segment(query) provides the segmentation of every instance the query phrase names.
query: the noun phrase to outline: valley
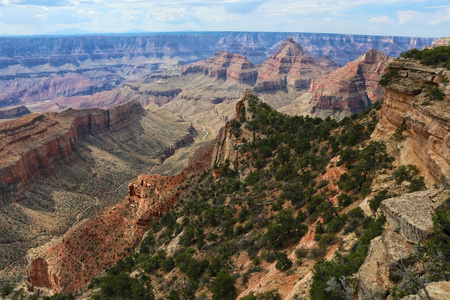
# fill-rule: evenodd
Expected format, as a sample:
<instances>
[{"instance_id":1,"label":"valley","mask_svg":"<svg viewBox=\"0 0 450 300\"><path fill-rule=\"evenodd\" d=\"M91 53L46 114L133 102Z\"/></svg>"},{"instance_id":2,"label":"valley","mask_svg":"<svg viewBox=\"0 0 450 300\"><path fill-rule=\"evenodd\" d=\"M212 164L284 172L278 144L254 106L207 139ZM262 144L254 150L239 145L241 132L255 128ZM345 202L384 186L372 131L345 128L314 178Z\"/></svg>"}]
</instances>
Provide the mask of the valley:
<instances>
[{"instance_id":1,"label":"valley","mask_svg":"<svg viewBox=\"0 0 450 300\"><path fill-rule=\"evenodd\" d=\"M5 119L0 126L0 286L14 285L13 296L28 297L71 293L82 299L108 299L138 293L137 299L166 297L232 299L343 299L342 292L349 284L359 299L377 294L390 297L400 282L389 274L391 268L412 253L415 244L435 239L437 216L448 212L449 140L449 71L442 65L426 65L412 57L388 58L402 49L430 43L435 39L372 37L341 35L262 33L190 33L179 36L151 35L138 37L89 37L43 38L38 43L73 43L67 52L26 53L26 38L14 54L0 48L7 57L3 71L12 73L15 67L32 74L4 80L4 105L28 104L31 113L22 106L1 109ZM345 52L336 45L351 38ZM411 208L403 211L399 202ZM44 75L39 68L51 70ZM378 49L367 48L374 42Z\"/></svg>"}]
</instances>

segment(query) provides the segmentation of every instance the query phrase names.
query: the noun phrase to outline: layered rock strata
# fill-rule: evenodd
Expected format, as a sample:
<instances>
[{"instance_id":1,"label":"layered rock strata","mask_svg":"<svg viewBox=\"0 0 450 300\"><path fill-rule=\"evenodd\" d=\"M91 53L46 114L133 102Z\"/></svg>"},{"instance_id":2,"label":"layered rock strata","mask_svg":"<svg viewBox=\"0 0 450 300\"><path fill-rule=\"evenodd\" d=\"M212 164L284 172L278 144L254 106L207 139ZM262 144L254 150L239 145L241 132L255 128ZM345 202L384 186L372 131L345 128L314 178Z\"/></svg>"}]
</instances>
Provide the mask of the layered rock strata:
<instances>
[{"instance_id":1,"label":"layered rock strata","mask_svg":"<svg viewBox=\"0 0 450 300\"><path fill-rule=\"evenodd\" d=\"M235 119L226 123L224 128L221 129L214 147L212 159L212 167L226 166L235 170L239 169L240 153L237 147L242 144L242 139L245 139L249 141L255 139L254 133L247 128L240 128L239 139L233 129L233 124L242 119L251 120L251 116L248 110L248 101L250 97L254 97L248 89L244 96L236 105Z\"/></svg>"},{"instance_id":2,"label":"layered rock strata","mask_svg":"<svg viewBox=\"0 0 450 300\"><path fill-rule=\"evenodd\" d=\"M109 207L97 216L71 229L61 238L39 248L31 250L27 255L27 260L29 268L27 281L31 289L40 288L54 292L76 292L92 280L99 272L115 263L122 255L129 254L127 249L134 249L140 242L148 226L152 220L159 219L164 212L175 204L180 192L177 187L184 177L171 177L156 175L141 175L129 185L129 194L125 200L116 205ZM94 264L97 268L91 268Z\"/></svg>"},{"instance_id":3,"label":"layered rock strata","mask_svg":"<svg viewBox=\"0 0 450 300\"><path fill-rule=\"evenodd\" d=\"M303 49L294 39L290 37L281 45L276 54L272 55L268 60L263 63L258 73L258 80L254 88L255 92L271 91L276 90L281 90L287 92L288 88L296 90L308 89L312 79L317 78L336 69L338 65L325 57L319 59L308 56Z\"/></svg>"},{"instance_id":4,"label":"layered rock strata","mask_svg":"<svg viewBox=\"0 0 450 300\"><path fill-rule=\"evenodd\" d=\"M104 269L110 267L120 258L131 253L138 246L151 222L158 219L169 209L176 205L178 199L183 192L182 183L192 175L209 170L211 155L211 147L207 146L196 151L188 167L183 170L179 175L173 177L158 175L142 175L128 184L128 194L122 202L108 207L96 216L71 228L64 236L38 248L29 251L26 258L28 266L27 279L28 286L32 290L38 290L50 294L57 292L72 293L80 291L96 276Z\"/></svg>"},{"instance_id":5,"label":"layered rock strata","mask_svg":"<svg viewBox=\"0 0 450 300\"><path fill-rule=\"evenodd\" d=\"M440 181L444 178L450 180L450 111L446 101L450 98L450 86L448 82L450 78L450 72L442 68L437 68L421 65L416 61L405 59L397 59L387 65L387 71L394 74L394 78L385 88L381 119L374 135L386 138L394 134L395 130L402 132L403 141L400 149L391 151L394 153L398 152L399 162L403 160L404 164L424 165L428 170L435 181ZM443 95L444 101L433 100L429 94L432 89L439 89ZM411 151L414 155L410 155L405 151ZM397 143L390 148L399 147Z\"/></svg>"},{"instance_id":6,"label":"layered rock strata","mask_svg":"<svg viewBox=\"0 0 450 300\"><path fill-rule=\"evenodd\" d=\"M388 199L383 201L380 208L389 224L392 229L402 235L405 240L411 243L417 243L427 238L432 234L433 230L432 214L441 207L449 207L450 203L450 190L429 190L420 192L410 193L397 197Z\"/></svg>"},{"instance_id":7,"label":"layered rock strata","mask_svg":"<svg viewBox=\"0 0 450 300\"><path fill-rule=\"evenodd\" d=\"M201 73L211 77L225 80L230 79L238 81L240 83L251 85L255 83L257 76L257 71L254 65L243 56L238 54L234 54L222 51L216 53L210 58L206 60L191 64L185 67L183 74L192 73Z\"/></svg>"},{"instance_id":8,"label":"layered rock strata","mask_svg":"<svg viewBox=\"0 0 450 300\"><path fill-rule=\"evenodd\" d=\"M38 174L51 174L55 172L59 163L69 160L79 137L84 134L94 134L105 131L113 132L127 126L130 120L130 115L143 113L142 106L137 102L130 102L123 105L107 110L96 109L92 110L67 110L59 114L53 113L33 113L16 120L0 124L0 190L4 192L22 189L28 181Z\"/></svg>"},{"instance_id":9,"label":"layered rock strata","mask_svg":"<svg viewBox=\"0 0 450 300\"><path fill-rule=\"evenodd\" d=\"M310 87L310 92L313 96L312 101L316 102L313 108L313 114L317 111L330 114L349 115L355 112L359 112L369 107L375 102L381 100L383 93L382 87L378 86L378 82L381 76L384 72L385 65L388 59L386 55L376 49L372 49L354 61L350 62L343 67L318 79L313 80Z\"/></svg>"}]
</instances>

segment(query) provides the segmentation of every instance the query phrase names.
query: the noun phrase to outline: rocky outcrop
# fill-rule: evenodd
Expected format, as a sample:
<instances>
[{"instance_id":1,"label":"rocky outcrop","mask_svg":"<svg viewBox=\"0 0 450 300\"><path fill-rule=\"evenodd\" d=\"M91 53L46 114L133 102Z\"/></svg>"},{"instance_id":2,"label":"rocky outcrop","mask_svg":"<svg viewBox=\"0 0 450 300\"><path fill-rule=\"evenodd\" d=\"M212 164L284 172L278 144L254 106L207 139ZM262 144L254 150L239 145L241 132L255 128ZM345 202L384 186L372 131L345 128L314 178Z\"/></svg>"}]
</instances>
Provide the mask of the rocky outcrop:
<instances>
[{"instance_id":1,"label":"rocky outcrop","mask_svg":"<svg viewBox=\"0 0 450 300\"><path fill-rule=\"evenodd\" d=\"M433 230L432 213L441 207L449 207L450 203L450 190L435 190L434 189L425 191L406 194L398 197L388 199L383 201L380 208L389 224L392 229L402 235L404 239L411 243L416 243L429 237Z\"/></svg>"},{"instance_id":2,"label":"rocky outcrop","mask_svg":"<svg viewBox=\"0 0 450 300\"><path fill-rule=\"evenodd\" d=\"M123 201L108 207L99 214L75 225L63 236L43 246L30 250L27 254L26 259L28 267L27 277L28 289L51 292L73 293L80 291L95 277L105 269L110 267L119 259L126 255L130 255L140 243L151 222L159 219L163 214L176 205L179 198L183 192L183 185L187 179L196 174L202 173L209 170L212 148L208 145L197 150L190 161L188 166L178 176L142 175L128 184L128 194Z\"/></svg>"},{"instance_id":3,"label":"rocky outcrop","mask_svg":"<svg viewBox=\"0 0 450 300\"><path fill-rule=\"evenodd\" d=\"M443 178L450 179L450 111L445 101L432 100L429 95L429 91L434 88L438 88L447 100L450 96L450 86L447 82L450 77L450 72L442 68L435 68L422 65L413 60L399 58L388 64L387 69L394 77L389 84L385 87L381 118L374 135L386 138L394 134L395 130L403 131L403 138L402 147L397 150L393 149L399 145L397 140L391 148L393 153L398 153L399 161L403 161L403 164L422 164L434 178L434 182L439 181ZM404 152L409 149L413 155ZM433 182L430 178L429 182Z\"/></svg>"},{"instance_id":4,"label":"rocky outcrop","mask_svg":"<svg viewBox=\"0 0 450 300\"><path fill-rule=\"evenodd\" d=\"M360 57L356 60L333 72L313 81L310 88L310 92L314 96L312 101L316 102L311 113L322 114L325 112L329 114L349 115L355 112L359 112L371 106L373 102L380 101L383 94L383 88L377 85L383 72L388 58L385 54L372 48L370 51Z\"/></svg>"},{"instance_id":5,"label":"rocky outcrop","mask_svg":"<svg viewBox=\"0 0 450 300\"><path fill-rule=\"evenodd\" d=\"M317 78L332 71L339 66L327 58L316 59L306 54L302 47L290 37L281 45L276 54L272 55L267 61L263 63L258 73L258 80L254 88L255 92L259 92L277 90L282 90L287 92L288 87L295 90L303 90L308 89L312 79Z\"/></svg>"},{"instance_id":6,"label":"rocky outcrop","mask_svg":"<svg viewBox=\"0 0 450 300\"><path fill-rule=\"evenodd\" d=\"M370 296L377 293L384 294L391 289L393 285L389 277L390 269L396 266L400 260L408 258L414 247L404 239L401 235L396 233L390 229L387 229L381 236L374 238L371 242L365 262L360 268L357 275L359 285L358 292L359 299L366 299Z\"/></svg>"},{"instance_id":7,"label":"rocky outcrop","mask_svg":"<svg viewBox=\"0 0 450 300\"><path fill-rule=\"evenodd\" d=\"M255 83L257 76L257 71L253 64L242 55L229 53L224 51L221 51L216 53L210 58L206 60L191 64L185 67L183 74L192 73L201 73L211 77L225 80L232 79L244 84L252 85Z\"/></svg>"},{"instance_id":8,"label":"rocky outcrop","mask_svg":"<svg viewBox=\"0 0 450 300\"><path fill-rule=\"evenodd\" d=\"M29 114L19 119L0 124L0 188L1 192L19 190L26 186L27 182L40 174L51 174L55 172L59 164L67 160L74 159L71 155L75 148L77 140L84 134L94 134L105 131L116 131L128 125L131 114L140 114L144 112L141 105L137 102L130 102L123 105L107 110L96 109L92 110L77 110L69 109L59 114L51 113L42 114L38 113Z\"/></svg>"},{"instance_id":9,"label":"rocky outcrop","mask_svg":"<svg viewBox=\"0 0 450 300\"><path fill-rule=\"evenodd\" d=\"M1 108L0 111L0 119L10 119L17 118L24 115L29 114L30 112L26 106L22 105L23 106L17 106Z\"/></svg>"},{"instance_id":10,"label":"rocky outcrop","mask_svg":"<svg viewBox=\"0 0 450 300\"><path fill-rule=\"evenodd\" d=\"M238 147L243 144L242 140L245 139L249 141L256 138L252 132L241 124L239 123L243 120L251 120L251 116L248 110L248 100L252 97L254 97L248 89L244 96L236 105L236 117L231 121L227 122L224 128L221 129L218 136L214 147L212 159L212 167L215 168L223 166L229 167L230 169L237 170L241 159ZM236 133L236 124L239 124L239 134Z\"/></svg>"},{"instance_id":11,"label":"rocky outcrop","mask_svg":"<svg viewBox=\"0 0 450 300\"><path fill-rule=\"evenodd\" d=\"M446 300L450 298L450 282L448 281L440 281L436 282L433 282L426 284L426 288L429 295L433 300ZM410 295L402 298L402 300L416 300L427 299L425 293L423 289L421 289L418 295Z\"/></svg>"},{"instance_id":12,"label":"rocky outcrop","mask_svg":"<svg viewBox=\"0 0 450 300\"><path fill-rule=\"evenodd\" d=\"M371 241L368 253L364 263L360 268L357 274L358 282L358 295L359 299L367 299L367 297L376 294L386 295L394 285L390 276L390 269L397 267L401 260L407 259L414 249L414 245L427 238L432 234L433 230L432 214L437 210L442 209L447 209L450 205L450 190L439 190L434 189L425 191L416 192L384 200L381 204L380 209L386 218L388 225L381 235Z\"/></svg>"}]
</instances>

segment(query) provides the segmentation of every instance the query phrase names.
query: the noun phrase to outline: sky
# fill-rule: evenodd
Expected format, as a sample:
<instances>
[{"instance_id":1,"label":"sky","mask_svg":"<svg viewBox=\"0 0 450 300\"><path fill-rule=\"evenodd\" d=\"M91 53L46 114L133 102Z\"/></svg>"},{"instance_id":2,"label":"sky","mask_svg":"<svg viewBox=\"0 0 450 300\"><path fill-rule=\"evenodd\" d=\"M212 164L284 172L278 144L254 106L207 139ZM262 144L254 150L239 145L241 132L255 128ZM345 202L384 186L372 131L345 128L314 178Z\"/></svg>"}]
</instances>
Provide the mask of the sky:
<instances>
[{"instance_id":1,"label":"sky","mask_svg":"<svg viewBox=\"0 0 450 300\"><path fill-rule=\"evenodd\" d=\"M34 35L55 33L88 32L94 33L153 32L184 31L232 31L307 32L430 37L450 37L450 0L288 0L133 0L0 0L0 35Z\"/></svg>"}]
</instances>

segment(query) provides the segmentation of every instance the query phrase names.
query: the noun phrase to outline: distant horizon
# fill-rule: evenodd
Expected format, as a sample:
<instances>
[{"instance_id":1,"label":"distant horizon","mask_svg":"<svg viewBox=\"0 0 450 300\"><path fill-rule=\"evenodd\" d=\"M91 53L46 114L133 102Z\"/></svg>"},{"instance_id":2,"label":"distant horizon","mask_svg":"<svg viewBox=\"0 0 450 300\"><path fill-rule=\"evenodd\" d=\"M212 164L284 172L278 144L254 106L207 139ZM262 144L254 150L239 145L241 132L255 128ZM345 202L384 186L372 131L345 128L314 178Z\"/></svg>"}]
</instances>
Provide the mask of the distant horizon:
<instances>
[{"instance_id":1,"label":"distant horizon","mask_svg":"<svg viewBox=\"0 0 450 300\"><path fill-rule=\"evenodd\" d=\"M82 36L113 36L128 35L132 36L166 34L205 34L209 33L211 34L218 33L216 34L225 33L275 33L288 34L290 33L297 34L301 33L306 34L342 35L359 36L393 37L427 38L434 39L445 38L450 37L450 34L447 36L434 37L430 36L418 36L414 35L410 36L402 35L392 35L370 34L347 33L325 32L288 31L249 31L227 30L209 31L205 30L167 31L149 31L135 30L137 31L113 32L97 32L93 31L91 32L87 31L79 32L52 32L41 34L28 34L18 35L4 34L0 33L0 38L21 38L44 37L59 37Z\"/></svg>"},{"instance_id":2,"label":"distant horizon","mask_svg":"<svg viewBox=\"0 0 450 300\"><path fill-rule=\"evenodd\" d=\"M119 34L137 31L149 33L190 32L290 32L323 33L381 36L427 37L434 38L450 36L450 3L446 0L377 0L377 2L366 0L184 0L156 1L152 0L0 0L0 36L45 36L60 32L68 31L67 35L72 35L71 30L96 34Z\"/></svg>"}]
</instances>

